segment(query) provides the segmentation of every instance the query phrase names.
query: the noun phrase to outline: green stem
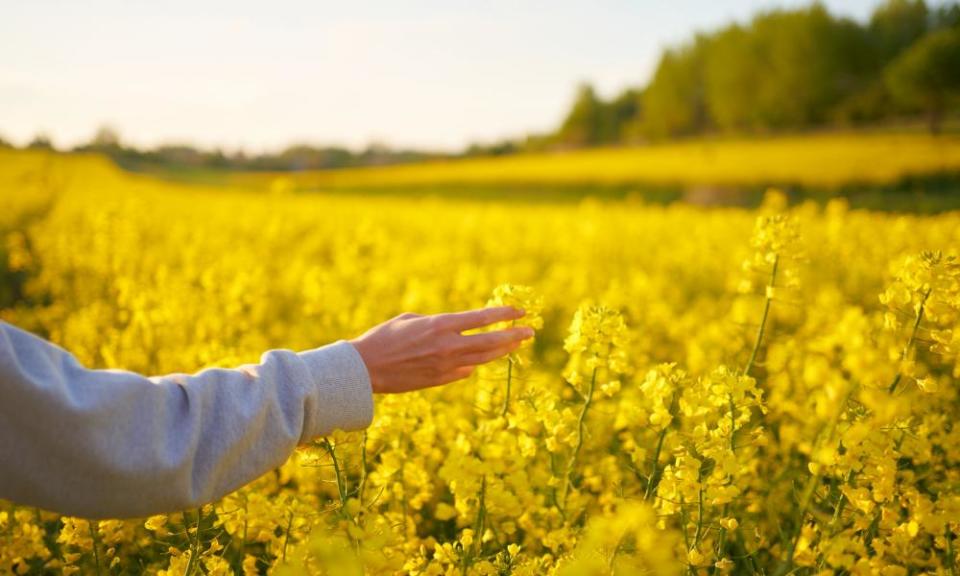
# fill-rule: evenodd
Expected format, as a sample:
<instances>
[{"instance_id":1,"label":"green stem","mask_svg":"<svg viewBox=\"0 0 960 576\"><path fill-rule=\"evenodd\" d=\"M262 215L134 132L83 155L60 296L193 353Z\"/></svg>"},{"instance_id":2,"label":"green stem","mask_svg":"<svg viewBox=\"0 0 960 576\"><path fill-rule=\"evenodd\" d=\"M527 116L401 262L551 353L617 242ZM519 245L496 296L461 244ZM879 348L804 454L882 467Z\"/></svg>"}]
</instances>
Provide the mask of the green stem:
<instances>
[{"instance_id":1,"label":"green stem","mask_svg":"<svg viewBox=\"0 0 960 576\"><path fill-rule=\"evenodd\" d=\"M246 545L248 538L248 501L246 497L244 497L244 520L242 536L240 543L240 550L239 559L241 566L244 559Z\"/></svg>"},{"instance_id":2,"label":"green stem","mask_svg":"<svg viewBox=\"0 0 960 576\"><path fill-rule=\"evenodd\" d=\"M330 457L334 468L340 505L338 512L341 516L347 519L355 526L359 526L357 520L347 512L347 490L346 481L341 472L339 461L336 456L334 444L328 438L324 438L322 444L327 451ZM285 558L285 552L289 535L290 524L292 524L293 517L292 513L289 521L287 538L284 542L284 560ZM360 541L354 538L355 549L359 551ZM365 441L364 443L363 452L365 458Z\"/></svg>"},{"instance_id":3,"label":"green stem","mask_svg":"<svg viewBox=\"0 0 960 576\"><path fill-rule=\"evenodd\" d=\"M659 466L659 460L667 431L667 427L664 427L659 434L653 457L653 468L649 479L647 485L644 496L644 501L649 501L653 496L659 483L662 472Z\"/></svg>"},{"instance_id":4,"label":"green stem","mask_svg":"<svg viewBox=\"0 0 960 576\"><path fill-rule=\"evenodd\" d=\"M365 429L362 434L361 455L361 476L358 491L358 500L362 506L363 503L363 499L368 473L367 450L367 432Z\"/></svg>"},{"instance_id":5,"label":"green stem","mask_svg":"<svg viewBox=\"0 0 960 576\"><path fill-rule=\"evenodd\" d=\"M948 525L946 532L947 546L947 560L949 572L952 576L956 576L956 557L953 545L953 535Z\"/></svg>"},{"instance_id":6,"label":"green stem","mask_svg":"<svg viewBox=\"0 0 960 576\"><path fill-rule=\"evenodd\" d=\"M730 446L731 452L735 453L736 451L735 435L736 431L736 406L731 392L728 395L731 427L730 440Z\"/></svg>"},{"instance_id":7,"label":"green stem","mask_svg":"<svg viewBox=\"0 0 960 576\"><path fill-rule=\"evenodd\" d=\"M694 537L694 548L698 547L701 539L704 510L703 495L703 481L702 477L699 481L698 498L698 516L696 529Z\"/></svg>"},{"instance_id":8,"label":"green stem","mask_svg":"<svg viewBox=\"0 0 960 576\"><path fill-rule=\"evenodd\" d=\"M924 294L920 303L915 319L909 339L900 356L900 362L897 369L897 373L894 378L888 389L890 393L894 393L902 378L902 364L906 359L915 341L925 310L926 303L933 288L929 288Z\"/></svg>"},{"instance_id":9,"label":"green stem","mask_svg":"<svg viewBox=\"0 0 960 576\"><path fill-rule=\"evenodd\" d=\"M846 499L842 491L842 486L847 485L851 485L856 473L852 469L848 474L843 483L835 486L838 492L837 502L830 522L827 527L825 540L830 541L835 535L837 530L836 527L842 515L846 503ZM822 552L818 564L818 572L823 569L823 565L826 559Z\"/></svg>"},{"instance_id":10,"label":"green stem","mask_svg":"<svg viewBox=\"0 0 960 576\"><path fill-rule=\"evenodd\" d=\"M550 490L551 499L553 504L561 514L561 516L565 516L565 512L561 506L557 494L557 490L554 485ZM550 463L551 477L558 477L556 461L556 455L552 452L549 453Z\"/></svg>"},{"instance_id":11,"label":"green stem","mask_svg":"<svg viewBox=\"0 0 960 576\"><path fill-rule=\"evenodd\" d=\"M186 576L192 575L196 570L199 563L200 538L202 514L202 508L198 508L197 511L196 534L194 540L190 540L189 529L187 529L187 538L191 546L191 555L185 572ZM185 527L187 526L186 519L186 514L184 513L184 520Z\"/></svg>"},{"instance_id":12,"label":"green stem","mask_svg":"<svg viewBox=\"0 0 960 576\"><path fill-rule=\"evenodd\" d=\"M347 498L346 497L346 487L341 477L341 471L338 460L335 453L335 447L327 438L323 438L323 445L331 458L335 473L339 498L341 506L341 511L345 510Z\"/></svg>"},{"instance_id":13,"label":"green stem","mask_svg":"<svg viewBox=\"0 0 960 576\"><path fill-rule=\"evenodd\" d=\"M92 540L93 553L95 562L96 572L98 576L101 574L101 567L98 549L99 543L96 530L93 525L97 522L93 520L89 520L88 523L89 532Z\"/></svg>"},{"instance_id":14,"label":"green stem","mask_svg":"<svg viewBox=\"0 0 960 576\"><path fill-rule=\"evenodd\" d=\"M508 410L511 393L511 388L513 364L513 354L508 356L508 366L506 387L506 391L503 405L501 411L501 416L506 417ZM516 320L511 322L511 327L516 327Z\"/></svg>"},{"instance_id":15,"label":"green stem","mask_svg":"<svg viewBox=\"0 0 960 576\"><path fill-rule=\"evenodd\" d=\"M562 500L565 508L566 506L566 501L572 479L572 475L575 468L577 458L581 449L582 450L585 421L587 414L592 402L598 371L598 367L594 367L583 406L578 419L577 430L578 430L577 439L574 449L568 462Z\"/></svg>"},{"instance_id":16,"label":"green stem","mask_svg":"<svg viewBox=\"0 0 960 576\"><path fill-rule=\"evenodd\" d=\"M820 482L821 475L819 468L808 480L803 492L796 526L788 544L786 557L776 574L782 576L786 574L792 569L795 550L802 529L806 514L809 508L818 483ZM841 415L854 391L852 386L845 395L842 403L823 431L825 442L832 442L835 430Z\"/></svg>"},{"instance_id":17,"label":"green stem","mask_svg":"<svg viewBox=\"0 0 960 576\"><path fill-rule=\"evenodd\" d=\"M689 550L690 548L685 502L681 492L679 496L680 518L682 535L684 540L685 548Z\"/></svg>"},{"instance_id":18,"label":"green stem","mask_svg":"<svg viewBox=\"0 0 960 576\"><path fill-rule=\"evenodd\" d=\"M828 528L829 539L832 539L836 532L836 527L839 522L846 505L846 498L842 490L842 486L847 485L851 485L856 475L856 473L851 469L842 485L838 487L838 500Z\"/></svg>"},{"instance_id":19,"label":"green stem","mask_svg":"<svg viewBox=\"0 0 960 576\"><path fill-rule=\"evenodd\" d=\"M292 510L289 514L287 525L285 531L285 535L282 550L281 560L284 564L286 561L286 554L292 526L294 516Z\"/></svg>"},{"instance_id":20,"label":"green stem","mask_svg":"<svg viewBox=\"0 0 960 576\"><path fill-rule=\"evenodd\" d=\"M474 541L469 550L464 550L461 560L461 575L466 576L470 567L473 563L474 558L478 556L482 551L482 534L484 527L486 514L485 503L486 477L482 475L480 490L478 496L478 509L477 516L474 522L473 530L474 534Z\"/></svg>"},{"instance_id":21,"label":"green stem","mask_svg":"<svg viewBox=\"0 0 960 576\"><path fill-rule=\"evenodd\" d=\"M729 409L731 425L730 441L730 450L734 455L736 451L735 435L736 431L736 406L731 392L728 396ZM716 551L717 558L721 556L726 545L726 540L727 532L726 528L720 528ZM724 504L722 514L724 518L729 514L729 504ZM726 481L732 485L733 481L732 476L728 476Z\"/></svg>"},{"instance_id":22,"label":"green stem","mask_svg":"<svg viewBox=\"0 0 960 576\"><path fill-rule=\"evenodd\" d=\"M778 253L774 258L771 274L767 287L763 314L750 357L744 370L744 374L749 375L754 366L764 335L773 297L772 292L775 285L779 261Z\"/></svg>"},{"instance_id":23,"label":"green stem","mask_svg":"<svg viewBox=\"0 0 960 576\"><path fill-rule=\"evenodd\" d=\"M470 556L477 557L482 551L482 538L484 530L486 518L485 498L486 488L486 476L481 476L481 486L478 499L478 512L474 528L474 532L476 551Z\"/></svg>"},{"instance_id":24,"label":"green stem","mask_svg":"<svg viewBox=\"0 0 960 576\"><path fill-rule=\"evenodd\" d=\"M194 567L194 572L199 571L200 569L200 554L202 546L201 542L202 526L202 507L197 507L197 523L196 527L195 546L193 557L196 559Z\"/></svg>"},{"instance_id":25,"label":"green stem","mask_svg":"<svg viewBox=\"0 0 960 576\"><path fill-rule=\"evenodd\" d=\"M796 547L800 536L807 511L809 507L818 482L821 477L819 472L810 477L804 489L798 516L798 522L790 539L785 560L777 574L780 576L787 574L793 567L793 559Z\"/></svg>"},{"instance_id":26,"label":"green stem","mask_svg":"<svg viewBox=\"0 0 960 576\"><path fill-rule=\"evenodd\" d=\"M608 557L607 568L609 573L614 575L614 563L616 558L620 552L630 533L629 531L625 531L623 535L619 538L609 558Z\"/></svg>"},{"instance_id":27,"label":"green stem","mask_svg":"<svg viewBox=\"0 0 960 576\"><path fill-rule=\"evenodd\" d=\"M865 535L864 536L864 543L866 548L870 551L873 540L877 535L879 530L879 525L882 518L882 508L878 507L877 512L875 513L870 525L868 527Z\"/></svg>"},{"instance_id":28,"label":"green stem","mask_svg":"<svg viewBox=\"0 0 960 576\"><path fill-rule=\"evenodd\" d=\"M511 391L511 387L513 367L514 362L512 357L508 357L508 366L506 388L504 400L500 415L505 418L508 412Z\"/></svg>"}]
</instances>

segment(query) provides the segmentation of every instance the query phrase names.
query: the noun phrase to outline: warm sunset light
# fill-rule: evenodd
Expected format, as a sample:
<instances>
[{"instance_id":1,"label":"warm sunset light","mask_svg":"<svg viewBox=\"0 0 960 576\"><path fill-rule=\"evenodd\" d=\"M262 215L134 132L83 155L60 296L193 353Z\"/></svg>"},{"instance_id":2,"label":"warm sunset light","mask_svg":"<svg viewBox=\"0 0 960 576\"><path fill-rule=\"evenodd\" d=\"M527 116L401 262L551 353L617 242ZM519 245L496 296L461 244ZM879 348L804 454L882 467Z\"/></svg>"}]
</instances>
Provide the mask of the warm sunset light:
<instances>
[{"instance_id":1,"label":"warm sunset light","mask_svg":"<svg viewBox=\"0 0 960 576\"><path fill-rule=\"evenodd\" d=\"M960 5L957 0L713 0L558 2L39 2L7 3L0 18L0 575L315 576L955 576L960 570Z\"/></svg>"}]
</instances>

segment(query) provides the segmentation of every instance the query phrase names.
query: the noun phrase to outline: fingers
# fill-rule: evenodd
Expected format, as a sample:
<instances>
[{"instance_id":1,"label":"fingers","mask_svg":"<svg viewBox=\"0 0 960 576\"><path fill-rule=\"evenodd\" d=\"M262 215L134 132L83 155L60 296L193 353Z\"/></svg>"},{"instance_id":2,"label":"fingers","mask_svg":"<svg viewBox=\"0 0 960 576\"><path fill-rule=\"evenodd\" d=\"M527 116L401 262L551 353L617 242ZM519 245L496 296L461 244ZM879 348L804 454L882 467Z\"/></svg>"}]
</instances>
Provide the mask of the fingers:
<instances>
[{"instance_id":1,"label":"fingers","mask_svg":"<svg viewBox=\"0 0 960 576\"><path fill-rule=\"evenodd\" d=\"M489 362L505 356L519 347L520 342L516 341L506 345L471 353L465 354L458 358L459 363L469 366L473 366Z\"/></svg>"},{"instance_id":2,"label":"fingers","mask_svg":"<svg viewBox=\"0 0 960 576\"><path fill-rule=\"evenodd\" d=\"M527 327L516 327L503 330L492 332L462 336L458 338L458 345L464 352L477 352L521 342L534 336L534 329Z\"/></svg>"},{"instance_id":3,"label":"fingers","mask_svg":"<svg viewBox=\"0 0 960 576\"><path fill-rule=\"evenodd\" d=\"M500 306L462 312L437 315L437 321L446 328L460 332L485 326L495 323L509 321L521 318L525 312L510 306Z\"/></svg>"},{"instance_id":4,"label":"fingers","mask_svg":"<svg viewBox=\"0 0 960 576\"><path fill-rule=\"evenodd\" d=\"M469 377L473 372L476 366L470 365L465 365L457 368L446 374L437 385L442 385Z\"/></svg>"}]
</instances>

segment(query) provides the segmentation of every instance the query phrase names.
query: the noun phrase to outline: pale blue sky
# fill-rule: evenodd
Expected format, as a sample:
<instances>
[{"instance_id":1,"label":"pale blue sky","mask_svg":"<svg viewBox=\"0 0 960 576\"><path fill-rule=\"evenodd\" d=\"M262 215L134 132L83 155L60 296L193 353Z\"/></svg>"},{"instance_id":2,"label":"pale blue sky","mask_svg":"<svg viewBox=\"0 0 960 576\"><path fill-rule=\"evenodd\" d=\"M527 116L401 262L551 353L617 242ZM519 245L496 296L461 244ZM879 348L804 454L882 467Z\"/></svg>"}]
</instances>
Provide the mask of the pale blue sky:
<instances>
[{"instance_id":1,"label":"pale blue sky","mask_svg":"<svg viewBox=\"0 0 960 576\"><path fill-rule=\"evenodd\" d=\"M758 9L808 4L800 0L541 1L499 0L473 1L410 0L402 2L247 1L100 1L0 0L0 136L22 143L43 130L61 147L88 140L101 123L116 126L126 141L145 146L172 141L259 151L297 142L362 146L374 140L397 146L458 149L465 144L549 129L560 120L579 81L591 81L603 95L612 95L626 86L643 84L651 74L662 48L688 39L694 31L714 28L733 20L744 21ZM826 0L830 11L865 20L878 0Z\"/></svg>"}]
</instances>

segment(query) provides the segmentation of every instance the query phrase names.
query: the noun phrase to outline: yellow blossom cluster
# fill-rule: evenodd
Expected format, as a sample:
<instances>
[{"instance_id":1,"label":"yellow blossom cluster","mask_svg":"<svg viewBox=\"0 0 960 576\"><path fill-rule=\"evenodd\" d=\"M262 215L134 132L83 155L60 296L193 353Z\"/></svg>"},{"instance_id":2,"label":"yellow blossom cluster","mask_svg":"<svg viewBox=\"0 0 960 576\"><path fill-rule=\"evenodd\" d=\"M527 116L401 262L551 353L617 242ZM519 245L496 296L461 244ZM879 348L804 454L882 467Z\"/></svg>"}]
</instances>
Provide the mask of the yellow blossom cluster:
<instances>
[{"instance_id":1,"label":"yellow blossom cluster","mask_svg":"<svg viewBox=\"0 0 960 576\"><path fill-rule=\"evenodd\" d=\"M759 209L648 205L633 200L499 204L468 199L291 191L284 181L261 190L179 184L123 173L98 158L4 152L0 156L0 317L66 346L85 364L159 374L251 362L268 348L306 349L351 336L403 311L432 313L492 305L517 305L529 313L516 323L537 329L533 343L447 387L377 398L374 423L364 432L334 434L300 447L286 463L237 491L200 509L131 520L85 520L0 501L0 574L409 574L417 576L654 574L955 575L960 521L960 339L960 215L883 214L852 210L842 201L793 205L774 191Z\"/></svg>"}]
</instances>

